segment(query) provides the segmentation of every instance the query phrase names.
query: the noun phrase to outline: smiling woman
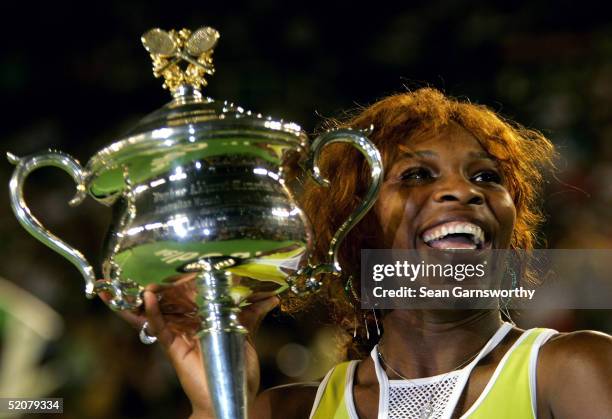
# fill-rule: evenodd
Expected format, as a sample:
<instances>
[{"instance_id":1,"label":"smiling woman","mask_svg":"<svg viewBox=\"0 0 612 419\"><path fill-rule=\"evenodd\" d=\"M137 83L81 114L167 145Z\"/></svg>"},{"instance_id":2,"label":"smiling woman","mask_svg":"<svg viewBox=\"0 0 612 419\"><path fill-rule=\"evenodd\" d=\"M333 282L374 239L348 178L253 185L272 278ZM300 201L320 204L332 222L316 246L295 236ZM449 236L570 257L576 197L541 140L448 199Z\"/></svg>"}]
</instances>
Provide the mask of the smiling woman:
<instances>
[{"instance_id":1,"label":"smiling woman","mask_svg":"<svg viewBox=\"0 0 612 419\"><path fill-rule=\"evenodd\" d=\"M331 121L331 127L375 128L370 138L382 153L386 176L375 206L349 235L339 253L344 278L327 278L321 291L308 300L283 297L282 309L292 313L308 305L323 304L329 308L330 321L347 331L346 361L334 367L320 383L288 385L259 392L259 367L256 349L249 343L246 350L250 418L313 418L317 419L396 418L556 418L608 417L612 409L612 338L597 332L558 333L550 329L523 330L502 320L499 310L404 310L368 311L360 309L360 249L533 249L537 244L537 228L542 222L540 195L546 169L553 169L554 147L542 134L503 119L485 107L452 99L433 89L422 89L385 98L345 122ZM369 184L368 167L362 156L340 143L326 148L320 161L320 171L332 181L327 190L307 181L301 201L319 239L313 253L322 261L333 233L358 204ZM148 333L157 336L176 370L183 387L193 406L193 418L213 418L198 342L161 313L154 294L146 291L144 315L122 314L138 328L147 319ZM255 332L262 319L279 301L278 297L267 295L251 296L252 304L244 309L239 318L251 334ZM535 280L533 272L519 272L519 280Z\"/></svg>"},{"instance_id":2,"label":"smiling woman","mask_svg":"<svg viewBox=\"0 0 612 419\"><path fill-rule=\"evenodd\" d=\"M537 229L544 219L541 209L540 195L546 171L554 169L555 150L553 144L540 133L504 119L484 106L452 99L432 88L423 88L416 91L389 96L362 110L354 117L345 121L329 120L329 128L347 126L364 129L374 124L375 130L369 137L381 151L386 174L379 198L373 210L351 231L340 254L343 270L353 277L352 288L360 290L359 273L361 249L467 248L532 249L537 245ZM358 203L368 184L367 165L363 158L342 144L330 146L321 158L320 169L331 181L331 187L324 190L309 182L302 198L304 207L320 238L315 254L322 258L327 250L326 246L338 226ZM333 301L336 324L345 324L351 332L356 326L358 338L349 344L347 356L359 357L367 354L376 342L367 340L367 323L354 324L354 305L359 303L342 298L345 283L329 277L324 289L314 297L327 304ZM374 321L373 313L365 312L368 323ZM537 280L527 271L523 280Z\"/></svg>"},{"instance_id":3,"label":"smiling woman","mask_svg":"<svg viewBox=\"0 0 612 419\"><path fill-rule=\"evenodd\" d=\"M370 137L384 156L385 179L375 207L349 235L339 255L345 279L328 278L322 291L313 297L330 307L334 322L355 337L347 343L346 362L332 369L316 390L300 388L265 391L257 400L262 412L282 395L310 401L304 411L291 411L290 417L334 418L464 418L599 417L612 412L612 380L595 371L612 368L612 342L609 336L591 332L560 334L548 329L522 330L502 320L498 310L404 310L368 311L359 309L359 273L361 249L533 249L538 243L537 229L544 219L540 206L545 172L554 169L555 150L551 142L538 132L506 120L485 107L452 99L431 88L386 97L346 121L330 121L330 127L375 128ZM318 233L317 256L323 257L332 234L363 196L368 183L367 166L362 157L340 144L327 149L319 168L332 182L328 191L306 183L302 204ZM573 390L559 384L560 377L588 380L593 403L575 402ZM560 372L553 369L572 352L582 360ZM520 280L537 281L533 272L520 272ZM273 408L268 417L282 417ZM292 310L291 301L284 301L286 309Z\"/></svg>"}]
</instances>

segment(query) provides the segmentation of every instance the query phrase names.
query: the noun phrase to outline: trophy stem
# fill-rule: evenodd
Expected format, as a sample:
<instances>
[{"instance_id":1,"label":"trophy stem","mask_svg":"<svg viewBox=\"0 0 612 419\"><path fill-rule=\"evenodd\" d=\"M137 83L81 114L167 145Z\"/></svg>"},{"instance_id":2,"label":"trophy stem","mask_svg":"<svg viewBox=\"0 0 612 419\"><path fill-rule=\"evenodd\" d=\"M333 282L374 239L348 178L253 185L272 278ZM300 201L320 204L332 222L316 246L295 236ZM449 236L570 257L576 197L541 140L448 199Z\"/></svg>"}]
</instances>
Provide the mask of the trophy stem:
<instances>
[{"instance_id":1,"label":"trophy stem","mask_svg":"<svg viewBox=\"0 0 612 419\"><path fill-rule=\"evenodd\" d=\"M247 419L247 400L246 373L244 361L245 340L247 331L239 322L237 315L239 310L230 295L231 279L231 273L217 270L208 270L200 273L197 278L199 313L202 319L202 328L199 334L201 344L204 366L210 394L216 417L220 419Z\"/></svg>"}]
</instances>

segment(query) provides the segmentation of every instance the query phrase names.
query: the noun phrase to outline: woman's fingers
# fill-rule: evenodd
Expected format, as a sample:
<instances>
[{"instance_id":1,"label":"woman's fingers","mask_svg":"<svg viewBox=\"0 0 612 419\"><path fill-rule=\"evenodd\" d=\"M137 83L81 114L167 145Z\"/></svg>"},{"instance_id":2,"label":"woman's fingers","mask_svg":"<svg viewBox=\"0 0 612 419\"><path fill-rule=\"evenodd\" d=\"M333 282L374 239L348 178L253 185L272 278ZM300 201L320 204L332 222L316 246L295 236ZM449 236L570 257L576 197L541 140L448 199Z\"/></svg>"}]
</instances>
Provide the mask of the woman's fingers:
<instances>
[{"instance_id":1,"label":"woman's fingers","mask_svg":"<svg viewBox=\"0 0 612 419\"><path fill-rule=\"evenodd\" d=\"M185 335L187 340L192 341L200 326L200 321L190 283L186 282L185 284L175 285L160 284L147 286L143 294L143 307L138 311L120 311L116 313L135 329L140 331L146 320L147 324L147 334L157 337L160 344L167 350L172 350L171 345L185 345L183 341L175 338ZM264 317L279 304L280 300L275 292L257 292L247 298L250 304L242 308L239 318L241 323L252 335L256 333ZM109 292L99 292L99 296L107 305L113 297Z\"/></svg>"},{"instance_id":2,"label":"woman's fingers","mask_svg":"<svg viewBox=\"0 0 612 419\"><path fill-rule=\"evenodd\" d=\"M156 294L148 289L144 291L143 295L146 319L148 323L147 330L149 334L157 337L160 344L166 348L171 344L174 339L174 334L169 329L159 308L158 299Z\"/></svg>"},{"instance_id":3,"label":"woman's fingers","mask_svg":"<svg viewBox=\"0 0 612 419\"><path fill-rule=\"evenodd\" d=\"M248 301L252 303L269 298L273 296L277 296L278 295L277 291L267 291L265 292L255 292L248 297L247 300Z\"/></svg>"},{"instance_id":4,"label":"woman's fingers","mask_svg":"<svg viewBox=\"0 0 612 419\"><path fill-rule=\"evenodd\" d=\"M134 328L139 330L142 326L146 320L145 316L142 314L138 314L134 312L125 310L115 312L123 319ZM108 305L111 299L113 298L111 294L107 292L102 292L98 293L99 298L102 300Z\"/></svg>"},{"instance_id":5,"label":"woman's fingers","mask_svg":"<svg viewBox=\"0 0 612 419\"><path fill-rule=\"evenodd\" d=\"M280 301L279 296L273 295L258 299L242 309L241 313L239 314L239 318L242 325L248 330L250 334L255 334L257 331L262 321L266 314L279 305Z\"/></svg>"}]
</instances>

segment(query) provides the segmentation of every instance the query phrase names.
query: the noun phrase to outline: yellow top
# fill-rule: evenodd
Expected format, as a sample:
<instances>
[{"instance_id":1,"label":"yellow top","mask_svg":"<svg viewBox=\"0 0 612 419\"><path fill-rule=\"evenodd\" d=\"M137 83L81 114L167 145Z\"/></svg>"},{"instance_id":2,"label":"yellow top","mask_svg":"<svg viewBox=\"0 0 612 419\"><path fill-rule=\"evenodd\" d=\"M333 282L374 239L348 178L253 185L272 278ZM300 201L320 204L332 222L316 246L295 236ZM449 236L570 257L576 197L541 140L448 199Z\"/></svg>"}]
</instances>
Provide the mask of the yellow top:
<instances>
[{"instance_id":1,"label":"yellow top","mask_svg":"<svg viewBox=\"0 0 612 419\"><path fill-rule=\"evenodd\" d=\"M535 373L538 348L557 331L542 328L526 330L503 357L482 393L476 401L461 418L466 419L524 419L536 417L536 388ZM331 370L320 385L310 419L357 419L354 406L347 407L352 403L352 388L348 389L348 385L352 386L352 377L357 361L350 361L338 365ZM386 415L382 414L379 406L379 419Z\"/></svg>"}]
</instances>

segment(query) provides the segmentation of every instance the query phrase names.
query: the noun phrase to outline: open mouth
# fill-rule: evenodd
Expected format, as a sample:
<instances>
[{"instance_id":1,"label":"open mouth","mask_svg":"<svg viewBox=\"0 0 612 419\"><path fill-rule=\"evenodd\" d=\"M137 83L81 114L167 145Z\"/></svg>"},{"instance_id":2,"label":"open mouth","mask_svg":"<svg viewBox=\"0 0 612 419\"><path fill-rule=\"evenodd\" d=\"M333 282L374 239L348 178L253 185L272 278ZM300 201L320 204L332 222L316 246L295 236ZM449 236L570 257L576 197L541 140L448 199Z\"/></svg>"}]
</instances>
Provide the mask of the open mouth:
<instances>
[{"instance_id":1,"label":"open mouth","mask_svg":"<svg viewBox=\"0 0 612 419\"><path fill-rule=\"evenodd\" d=\"M432 248L449 250L460 249L472 249L470 250L483 249L486 247L485 232L481 227L473 223L465 221L452 221L440 224L429 229L422 233L421 238L425 244Z\"/></svg>"}]
</instances>

